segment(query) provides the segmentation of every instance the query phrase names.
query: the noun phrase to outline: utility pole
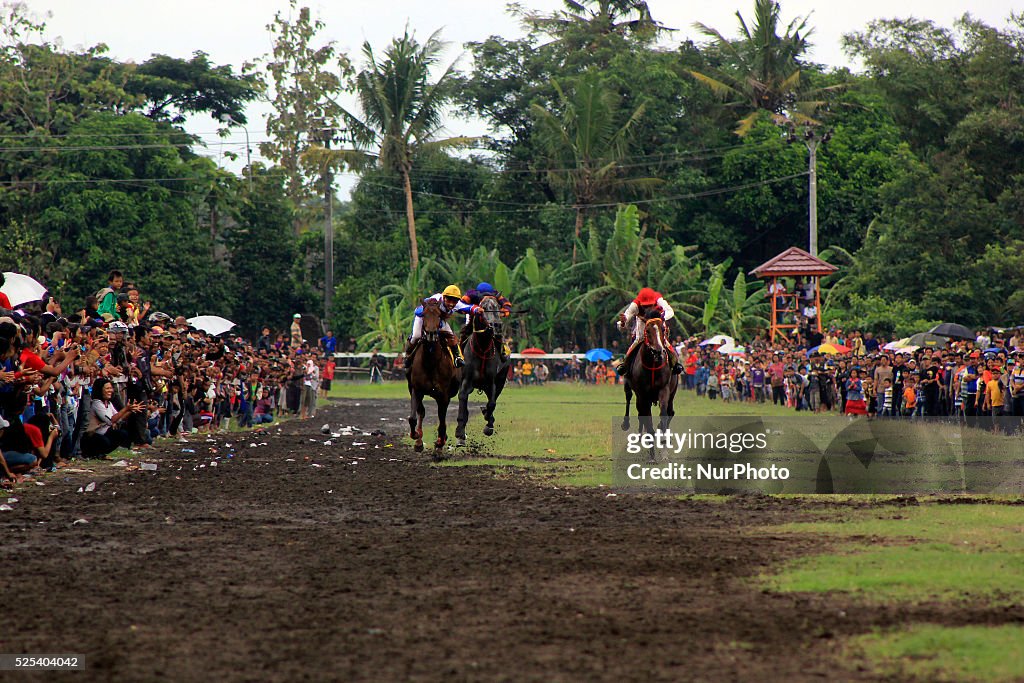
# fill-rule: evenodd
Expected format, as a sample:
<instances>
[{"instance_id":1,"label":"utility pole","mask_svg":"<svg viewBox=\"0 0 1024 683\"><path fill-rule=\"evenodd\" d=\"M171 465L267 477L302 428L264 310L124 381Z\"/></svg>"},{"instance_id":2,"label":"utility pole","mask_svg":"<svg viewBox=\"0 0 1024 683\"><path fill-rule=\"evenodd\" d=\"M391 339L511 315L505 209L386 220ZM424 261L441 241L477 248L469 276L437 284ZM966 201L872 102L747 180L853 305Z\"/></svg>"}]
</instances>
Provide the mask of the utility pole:
<instances>
[{"instance_id":1,"label":"utility pole","mask_svg":"<svg viewBox=\"0 0 1024 683\"><path fill-rule=\"evenodd\" d=\"M330 328L330 323L333 301L333 175L329 161L325 164L324 179L325 220L324 227L325 268L324 287L324 313L323 324ZM332 129L324 129L324 148L329 150L334 131Z\"/></svg>"},{"instance_id":2,"label":"utility pole","mask_svg":"<svg viewBox=\"0 0 1024 683\"><path fill-rule=\"evenodd\" d=\"M814 256L818 256L818 224L817 201L817 152L820 145L830 139L832 133L826 132L820 136L814 128L807 127L804 136L804 141L809 152L809 253Z\"/></svg>"}]
</instances>

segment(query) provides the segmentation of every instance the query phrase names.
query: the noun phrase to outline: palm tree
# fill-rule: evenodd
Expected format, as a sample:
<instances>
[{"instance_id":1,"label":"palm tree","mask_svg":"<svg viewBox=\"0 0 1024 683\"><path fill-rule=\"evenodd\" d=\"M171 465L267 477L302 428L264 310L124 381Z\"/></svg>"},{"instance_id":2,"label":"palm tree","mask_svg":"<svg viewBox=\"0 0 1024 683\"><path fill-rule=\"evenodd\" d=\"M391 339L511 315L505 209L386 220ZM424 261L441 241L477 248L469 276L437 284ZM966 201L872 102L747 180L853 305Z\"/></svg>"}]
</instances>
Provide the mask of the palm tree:
<instances>
[{"instance_id":1,"label":"palm tree","mask_svg":"<svg viewBox=\"0 0 1024 683\"><path fill-rule=\"evenodd\" d=\"M553 36L560 36L581 28L583 33L599 37L611 35L638 37L645 41L653 41L660 33L671 30L654 20L646 0L563 0L564 9L550 14L523 11L517 4L512 6L513 11L522 15L527 25Z\"/></svg>"},{"instance_id":2,"label":"palm tree","mask_svg":"<svg viewBox=\"0 0 1024 683\"><path fill-rule=\"evenodd\" d=\"M800 60L810 46L808 39L813 30L807 26L808 17L797 17L788 24L783 35L778 34L780 23L780 4L775 0L755 0L754 20L751 27L738 11L740 38L734 41L726 38L718 30L698 22L694 27L712 39L712 43L720 52L727 63L722 67L711 69L706 73L690 70L691 75L724 99L730 100L730 105L748 113L740 119L736 131L738 135L745 135L762 112L769 112L777 122L816 123L812 114L825 103L821 98L827 91L842 88L838 86L809 91L801 81L802 74Z\"/></svg>"},{"instance_id":3,"label":"palm tree","mask_svg":"<svg viewBox=\"0 0 1024 683\"><path fill-rule=\"evenodd\" d=\"M465 146L474 142L476 138L462 137L434 139L442 127L443 108L450 99L455 63L450 64L434 82L430 83L430 70L438 62L445 45L439 38L439 30L421 45L407 30L403 36L394 39L384 52L384 59L380 62L369 43L365 42L362 49L368 65L356 77L355 85L363 117L358 117L343 109L343 114L355 144L364 155L368 151L375 154L379 164L398 173L402 179L406 203L406 214L411 253L411 266L414 271L420 265L411 180L410 176L417 153L426 150ZM358 160L359 151L347 150L333 155L347 161Z\"/></svg>"},{"instance_id":4,"label":"palm tree","mask_svg":"<svg viewBox=\"0 0 1024 683\"><path fill-rule=\"evenodd\" d=\"M574 196L576 213L573 254L573 264L577 256L576 242L581 234L588 206L600 199L608 199L614 190L623 187L646 188L662 182L655 178L622 179L621 161L627 156L631 135L646 106L642 103L618 126L618 95L605 86L598 74L591 72L578 79L572 93L567 93L557 81L551 81L560 99L561 112L552 112L534 103L531 108L537 122L539 139L547 153L549 166L548 176L552 185L565 187Z\"/></svg>"}]
</instances>

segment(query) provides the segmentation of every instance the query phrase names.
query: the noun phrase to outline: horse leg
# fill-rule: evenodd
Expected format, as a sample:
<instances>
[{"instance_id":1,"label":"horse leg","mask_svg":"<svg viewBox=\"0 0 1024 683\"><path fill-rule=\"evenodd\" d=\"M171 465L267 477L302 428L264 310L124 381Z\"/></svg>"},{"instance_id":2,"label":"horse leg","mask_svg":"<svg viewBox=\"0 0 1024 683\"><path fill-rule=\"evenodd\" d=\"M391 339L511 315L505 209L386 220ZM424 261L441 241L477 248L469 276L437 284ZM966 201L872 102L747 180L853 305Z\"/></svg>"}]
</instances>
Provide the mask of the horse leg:
<instances>
[{"instance_id":1,"label":"horse leg","mask_svg":"<svg viewBox=\"0 0 1024 683\"><path fill-rule=\"evenodd\" d=\"M437 406L439 423L438 428L438 435L434 445L435 453L434 458L438 461L441 457L441 452L445 445L447 440L446 415L450 400L448 396L444 395L439 395L437 399Z\"/></svg>"},{"instance_id":2,"label":"horse leg","mask_svg":"<svg viewBox=\"0 0 1024 683\"><path fill-rule=\"evenodd\" d=\"M414 450L418 452L423 451L424 447L423 442L423 423L425 415L425 408L423 402L424 395L417 390L416 395L416 407L417 423L414 437L415 441Z\"/></svg>"},{"instance_id":3,"label":"horse leg","mask_svg":"<svg viewBox=\"0 0 1024 683\"><path fill-rule=\"evenodd\" d=\"M409 435L411 440L415 440L417 437L417 394L416 390L410 386L410 415L408 420L410 431Z\"/></svg>"},{"instance_id":4,"label":"horse leg","mask_svg":"<svg viewBox=\"0 0 1024 683\"><path fill-rule=\"evenodd\" d=\"M642 396L637 394L636 409L640 426L640 433L654 434L652 414L652 402L646 395ZM649 460L653 463L656 459L656 453L653 445L649 450Z\"/></svg>"},{"instance_id":5,"label":"horse leg","mask_svg":"<svg viewBox=\"0 0 1024 683\"><path fill-rule=\"evenodd\" d=\"M628 378L624 383L624 390L626 398L625 414L621 426L622 431L628 431L630 424L629 415L630 405L633 394ZM638 403L638 410L639 408L639 401Z\"/></svg>"},{"instance_id":6,"label":"horse leg","mask_svg":"<svg viewBox=\"0 0 1024 683\"><path fill-rule=\"evenodd\" d=\"M483 431L485 436L491 436L494 432L494 412L496 405L495 393L496 391L493 382L485 391L487 399L485 412L486 424Z\"/></svg>"},{"instance_id":7,"label":"horse leg","mask_svg":"<svg viewBox=\"0 0 1024 683\"><path fill-rule=\"evenodd\" d=\"M468 376L463 378L458 395L459 403L456 432L457 446L462 447L466 446L466 425L469 419L468 398L472 390L472 381Z\"/></svg>"}]
</instances>

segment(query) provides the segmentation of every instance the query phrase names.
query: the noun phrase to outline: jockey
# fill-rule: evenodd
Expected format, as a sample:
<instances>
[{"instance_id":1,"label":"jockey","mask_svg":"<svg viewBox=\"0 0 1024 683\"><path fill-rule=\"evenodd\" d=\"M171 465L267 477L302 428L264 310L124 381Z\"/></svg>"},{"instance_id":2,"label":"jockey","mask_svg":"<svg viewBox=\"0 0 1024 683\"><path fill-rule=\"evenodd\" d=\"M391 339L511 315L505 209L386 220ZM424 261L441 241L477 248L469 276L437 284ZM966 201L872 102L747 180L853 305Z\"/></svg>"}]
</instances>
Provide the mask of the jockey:
<instances>
[{"instance_id":1,"label":"jockey","mask_svg":"<svg viewBox=\"0 0 1024 683\"><path fill-rule=\"evenodd\" d=\"M664 321L662 342L668 352L669 360L673 374L680 374L684 367L679 363L674 349L667 339L667 322L674 317L674 311L661 294L649 287L644 287L639 292L637 296L624 310L620 315L616 326L621 330L631 329L632 342L622 362L617 369L617 373L621 375L625 374L632 359L632 355L641 343L643 335L643 320L658 317Z\"/></svg>"},{"instance_id":2,"label":"jockey","mask_svg":"<svg viewBox=\"0 0 1024 683\"><path fill-rule=\"evenodd\" d=\"M465 313L470 315L480 310L477 306L465 303L461 300L462 294L458 286L451 284L440 293L433 295L428 299L439 301L443 319L439 331L445 335L454 357L456 367L464 367L464 362L461 350L454 334L447 320L453 313ZM422 305L416 308L412 333L405 351L405 365L408 370L411 364L411 357L422 335L423 319L423 309Z\"/></svg>"},{"instance_id":3,"label":"jockey","mask_svg":"<svg viewBox=\"0 0 1024 683\"><path fill-rule=\"evenodd\" d=\"M489 296L494 298L500 306L499 316L503 318L509 317L511 312L511 302L490 284L486 282L480 282L475 288L468 291L462 298L462 303L478 306L484 298ZM466 323L461 330L461 340L464 344L472 330L472 316L466 315ZM500 344L506 356L508 352L504 349L499 329L494 329L494 337Z\"/></svg>"}]
</instances>

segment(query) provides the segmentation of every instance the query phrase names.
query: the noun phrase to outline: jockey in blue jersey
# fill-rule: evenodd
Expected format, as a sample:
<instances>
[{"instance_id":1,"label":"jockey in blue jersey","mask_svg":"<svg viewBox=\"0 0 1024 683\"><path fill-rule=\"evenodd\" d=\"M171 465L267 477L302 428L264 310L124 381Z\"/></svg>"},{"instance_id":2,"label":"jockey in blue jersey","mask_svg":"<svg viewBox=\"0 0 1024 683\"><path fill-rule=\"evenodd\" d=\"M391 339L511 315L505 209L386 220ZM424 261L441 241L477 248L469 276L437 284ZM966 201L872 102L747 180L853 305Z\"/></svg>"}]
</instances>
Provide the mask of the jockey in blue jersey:
<instances>
[{"instance_id":1,"label":"jockey in blue jersey","mask_svg":"<svg viewBox=\"0 0 1024 683\"><path fill-rule=\"evenodd\" d=\"M461 289L452 283L441 292L427 298L439 302L443 318L439 331L443 334L452 351L456 367L465 366L461 350L452 329L447 320L453 313L463 313L471 315L479 311L479 307L462 302ZM405 368L410 368L411 357L422 335L423 321L423 306L421 305L415 311L414 323L411 335L405 351Z\"/></svg>"},{"instance_id":2,"label":"jockey in blue jersey","mask_svg":"<svg viewBox=\"0 0 1024 683\"><path fill-rule=\"evenodd\" d=\"M485 282L480 282L477 287L468 291L462 298L463 303L479 306L486 297L493 297L500 307L498 314L502 318L510 317L511 309L511 302L489 283ZM464 344L472 330L472 317L467 315L466 322L461 331L461 340ZM496 340L502 350L502 355L507 357L508 351L501 337L501 330L495 327L493 331Z\"/></svg>"}]
</instances>

